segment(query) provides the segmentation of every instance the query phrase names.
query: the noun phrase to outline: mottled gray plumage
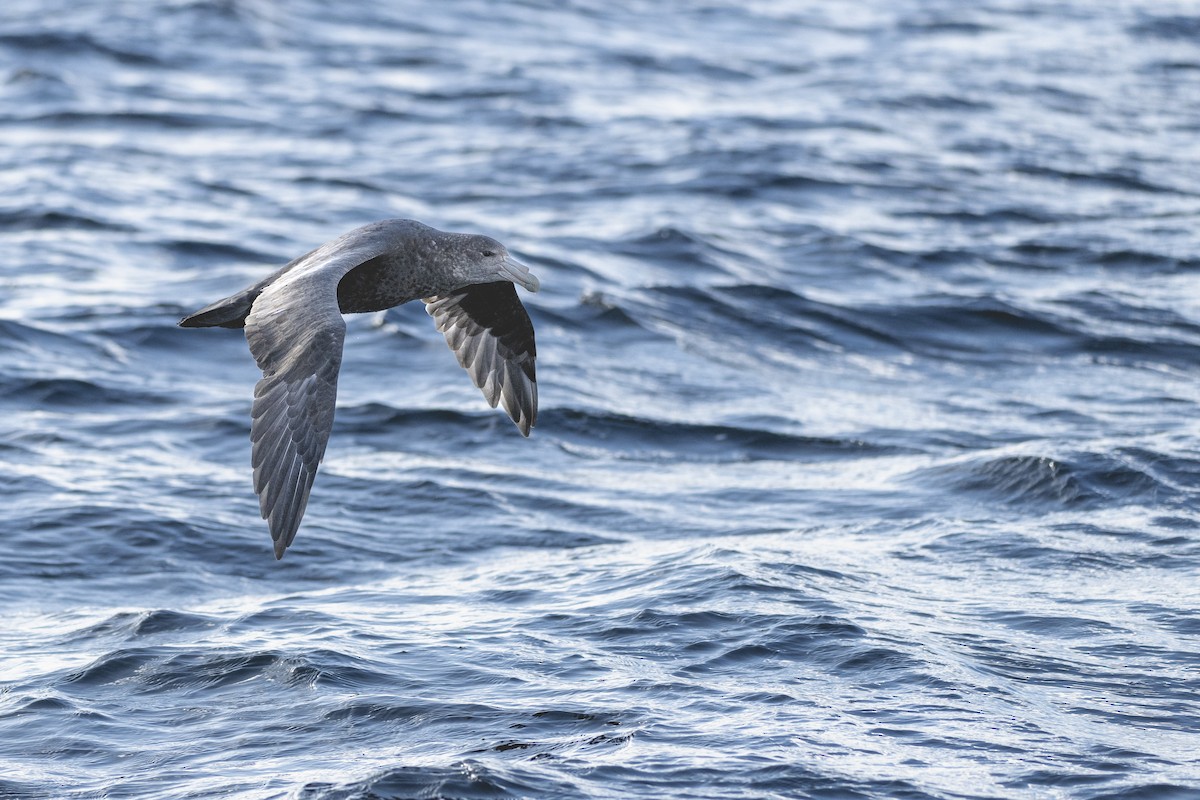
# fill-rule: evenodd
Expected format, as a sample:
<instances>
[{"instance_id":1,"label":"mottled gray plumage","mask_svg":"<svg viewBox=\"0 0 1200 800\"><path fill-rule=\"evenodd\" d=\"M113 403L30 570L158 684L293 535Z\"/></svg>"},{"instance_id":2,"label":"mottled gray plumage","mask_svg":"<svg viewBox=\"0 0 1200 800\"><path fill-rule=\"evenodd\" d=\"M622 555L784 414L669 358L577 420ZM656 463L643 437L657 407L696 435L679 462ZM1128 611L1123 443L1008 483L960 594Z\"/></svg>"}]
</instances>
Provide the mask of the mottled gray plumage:
<instances>
[{"instance_id":1,"label":"mottled gray plumage","mask_svg":"<svg viewBox=\"0 0 1200 800\"><path fill-rule=\"evenodd\" d=\"M260 283L198 311L179 322L184 327L243 327L251 352L264 375L255 387L251 431L254 485L280 559L295 537L333 424L337 382L346 327L341 314L378 311L420 298L462 365L493 408L500 403L526 437L537 419L536 352L532 325L515 292L514 282L536 293L539 281L496 241L484 236L442 232L411 220L385 220L356 229L295 260Z\"/></svg>"}]
</instances>

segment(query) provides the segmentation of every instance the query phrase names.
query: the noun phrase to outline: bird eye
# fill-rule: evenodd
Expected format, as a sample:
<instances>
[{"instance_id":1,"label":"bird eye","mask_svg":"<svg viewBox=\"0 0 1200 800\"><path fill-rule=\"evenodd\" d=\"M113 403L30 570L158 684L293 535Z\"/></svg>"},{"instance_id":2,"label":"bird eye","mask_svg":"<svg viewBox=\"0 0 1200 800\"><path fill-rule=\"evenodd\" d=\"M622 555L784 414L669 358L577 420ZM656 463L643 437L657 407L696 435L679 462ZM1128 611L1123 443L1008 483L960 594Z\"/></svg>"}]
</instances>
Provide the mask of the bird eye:
<instances>
[{"instance_id":1,"label":"bird eye","mask_svg":"<svg viewBox=\"0 0 1200 800\"><path fill-rule=\"evenodd\" d=\"M486 250L481 254L485 257L493 257L497 255L495 251L491 250Z\"/></svg>"}]
</instances>

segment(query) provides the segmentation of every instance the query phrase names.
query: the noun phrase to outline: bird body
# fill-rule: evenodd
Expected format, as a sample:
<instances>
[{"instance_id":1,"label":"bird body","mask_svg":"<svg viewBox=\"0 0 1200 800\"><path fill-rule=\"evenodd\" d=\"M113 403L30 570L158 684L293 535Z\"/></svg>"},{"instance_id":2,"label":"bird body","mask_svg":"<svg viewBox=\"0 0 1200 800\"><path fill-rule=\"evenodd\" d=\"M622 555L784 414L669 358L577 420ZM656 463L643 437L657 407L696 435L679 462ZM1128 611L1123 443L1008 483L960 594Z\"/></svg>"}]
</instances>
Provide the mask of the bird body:
<instances>
[{"instance_id":1,"label":"bird body","mask_svg":"<svg viewBox=\"0 0 1200 800\"><path fill-rule=\"evenodd\" d=\"M345 328L341 314L381 311L420 298L464 368L493 408L500 402L525 437L537 420L536 351L532 324L515 291L514 282L536 293L539 281L499 243L486 236L443 232L412 220L387 220L360 227L298 258L255 285L201 309L179 322L182 327L242 327L263 377L255 386L251 433L255 489L273 538L278 559L293 541L332 427Z\"/></svg>"}]
</instances>

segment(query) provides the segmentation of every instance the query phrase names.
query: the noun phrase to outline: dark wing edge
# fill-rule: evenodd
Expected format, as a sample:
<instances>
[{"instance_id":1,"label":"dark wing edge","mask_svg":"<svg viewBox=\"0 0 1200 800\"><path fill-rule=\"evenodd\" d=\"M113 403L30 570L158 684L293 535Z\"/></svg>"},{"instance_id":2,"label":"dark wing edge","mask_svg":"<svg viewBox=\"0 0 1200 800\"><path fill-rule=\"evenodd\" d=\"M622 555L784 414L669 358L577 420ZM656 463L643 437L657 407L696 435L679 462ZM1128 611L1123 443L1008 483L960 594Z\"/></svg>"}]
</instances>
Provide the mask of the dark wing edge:
<instances>
[{"instance_id":1,"label":"dark wing edge","mask_svg":"<svg viewBox=\"0 0 1200 800\"><path fill-rule=\"evenodd\" d=\"M536 345L532 323L511 282L501 281L492 283L472 284L449 293L424 299L427 310L459 362L493 408L500 404L526 438L537 419Z\"/></svg>"}]
</instances>

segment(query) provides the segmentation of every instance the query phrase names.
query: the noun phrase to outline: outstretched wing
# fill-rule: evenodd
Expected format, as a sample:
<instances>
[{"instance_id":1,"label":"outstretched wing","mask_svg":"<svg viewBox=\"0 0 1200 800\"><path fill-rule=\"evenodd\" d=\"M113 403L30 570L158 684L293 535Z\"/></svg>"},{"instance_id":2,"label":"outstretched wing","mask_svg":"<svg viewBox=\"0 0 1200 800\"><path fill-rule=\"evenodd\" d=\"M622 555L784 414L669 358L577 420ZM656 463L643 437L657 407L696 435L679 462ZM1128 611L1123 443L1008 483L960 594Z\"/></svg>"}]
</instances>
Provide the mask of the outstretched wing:
<instances>
[{"instance_id":1,"label":"outstretched wing","mask_svg":"<svg viewBox=\"0 0 1200 800\"><path fill-rule=\"evenodd\" d=\"M265 376L255 386L251 430L254 488L259 497L262 516L269 524L277 559L292 542L304 512L319 463L323 456L334 419L337 375L340 367L345 325L340 316L306 321L306 330L300 330L259 314L259 307L271 308L259 300L249 317L246 331L252 352Z\"/></svg>"},{"instance_id":2,"label":"outstretched wing","mask_svg":"<svg viewBox=\"0 0 1200 800\"><path fill-rule=\"evenodd\" d=\"M446 294L424 299L427 312L433 317L437 329L444 334L448 344L491 406L501 404L524 436L528 436L537 416L536 349L532 323L511 282L500 281L495 283L473 284Z\"/></svg>"},{"instance_id":3,"label":"outstretched wing","mask_svg":"<svg viewBox=\"0 0 1200 800\"><path fill-rule=\"evenodd\" d=\"M260 509L273 537L276 558L280 558L293 540L305 510L319 463L322 459L333 424L338 377L346 328L338 307L337 284L349 270L382 252L382 243L349 241L345 236L311 254L264 289L253 304L244 329L252 353L264 376L255 386L251 431L254 486L260 500Z\"/></svg>"}]
</instances>

